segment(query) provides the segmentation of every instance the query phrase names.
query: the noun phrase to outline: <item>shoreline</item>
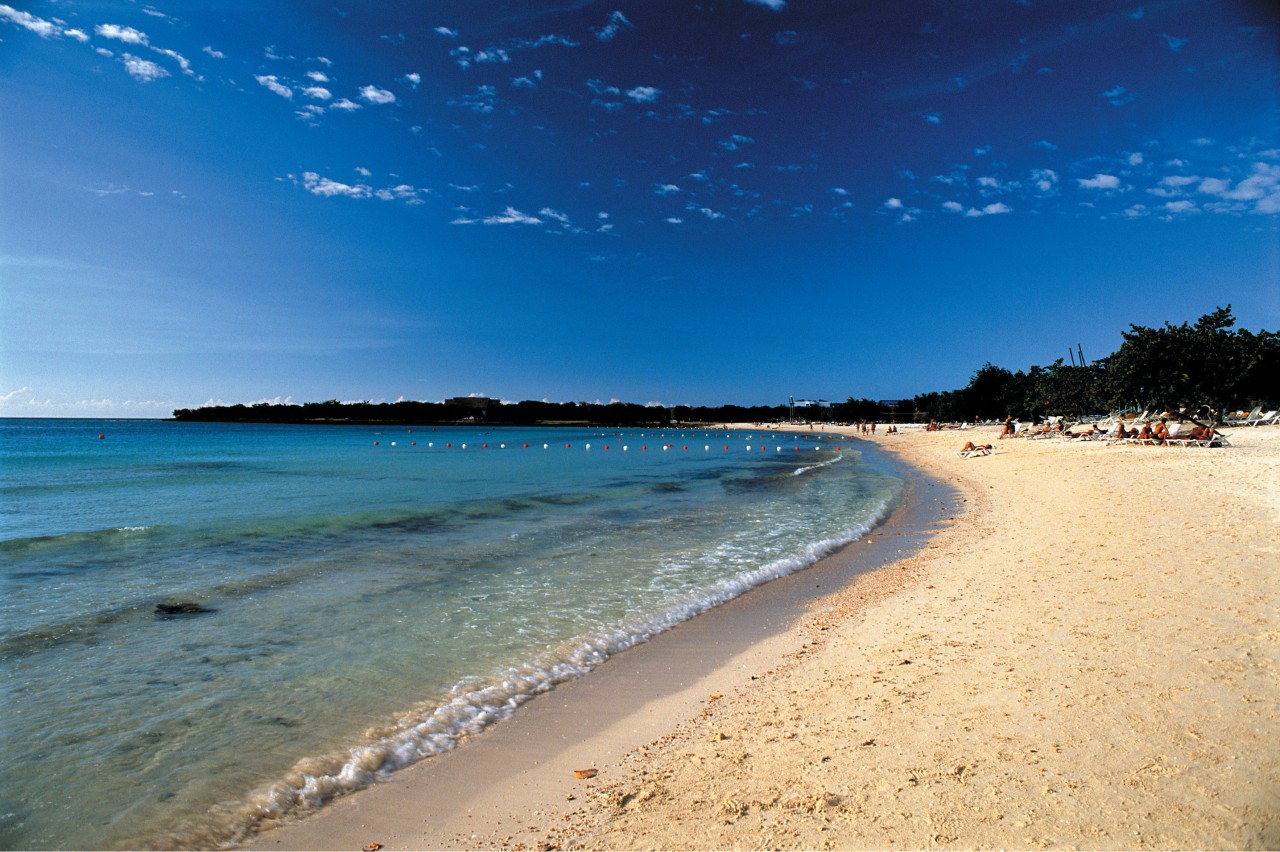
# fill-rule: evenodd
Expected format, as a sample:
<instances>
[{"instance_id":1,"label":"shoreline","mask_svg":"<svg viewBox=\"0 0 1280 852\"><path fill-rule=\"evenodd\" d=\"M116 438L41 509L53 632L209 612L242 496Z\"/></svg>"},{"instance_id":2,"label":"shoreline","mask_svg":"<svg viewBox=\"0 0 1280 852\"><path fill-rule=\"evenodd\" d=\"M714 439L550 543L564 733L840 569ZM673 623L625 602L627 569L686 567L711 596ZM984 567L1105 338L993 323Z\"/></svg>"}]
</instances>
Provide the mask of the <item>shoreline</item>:
<instances>
[{"instance_id":1,"label":"shoreline","mask_svg":"<svg viewBox=\"0 0 1280 852\"><path fill-rule=\"evenodd\" d=\"M959 489L965 512L933 534L921 549L811 604L808 615L660 697L638 700L625 689L643 677L618 661L613 685L600 669L529 704L524 710L589 709L575 693L598 684L597 707L613 708L612 739L560 730L561 747L521 756L514 724L504 723L473 742L503 774L498 778L463 767L464 749L445 756L438 789L449 793L448 775L467 784L467 792L445 803L403 776L335 803L308 820L253 839L256 848L552 848L1280 848L1280 613L1280 430L1235 430L1228 450L1106 446L1100 442L996 441L996 428L909 432L871 439L929 477ZM745 596L668 632L687 637L693 654L715 639L714 616ZM964 459L956 453L966 439L997 446L994 455ZM573 780L572 769L599 768L595 779ZM529 769L503 768L516 754ZM529 712L525 727L546 726ZM877 582L898 580L877 594ZM785 579L812 577L812 568Z\"/></svg>"},{"instance_id":2,"label":"shoreline","mask_svg":"<svg viewBox=\"0 0 1280 852\"><path fill-rule=\"evenodd\" d=\"M398 771L387 780L331 802L317 811L246 839L240 849L348 849L379 842L385 849L454 848L537 845L542 841L539 825L555 810L571 807L620 773L627 753L666 733L675 721L696 715L710 698L767 676L785 659L804 652L805 641L795 628L831 590L858 584L869 597L891 595L904 580L886 572L904 553L919 550L954 511L958 498L954 490L889 457L896 473L907 481L902 504L868 534L802 570L764 584L609 658L594 670L528 702L514 715L451 751ZM574 778L574 769L597 768L599 775L589 781ZM857 442L858 450L882 452L881 448Z\"/></svg>"}]
</instances>

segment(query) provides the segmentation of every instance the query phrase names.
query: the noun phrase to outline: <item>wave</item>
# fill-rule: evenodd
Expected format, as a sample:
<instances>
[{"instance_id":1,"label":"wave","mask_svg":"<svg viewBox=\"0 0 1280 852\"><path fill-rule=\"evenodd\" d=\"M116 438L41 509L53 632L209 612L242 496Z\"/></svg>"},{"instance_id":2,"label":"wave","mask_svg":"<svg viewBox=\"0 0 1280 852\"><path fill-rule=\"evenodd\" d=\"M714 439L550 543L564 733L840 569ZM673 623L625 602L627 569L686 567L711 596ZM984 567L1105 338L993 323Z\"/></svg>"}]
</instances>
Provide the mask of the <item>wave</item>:
<instances>
[{"instance_id":1,"label":"wave","mask_svg":"<svg viewBox=\"0 0 1280 852\"><path fill-rule=\"evenodd\" d=\"M487 678L470 678L458 683L444 703L415 708L390 725L367 732L365 742L323 756L300 759L285 776L250 793L241 801L217 805L205 817L149 842L152 849L230 847L263 830L302 817L337 798L370 785L407 766L451 750L501 720L509 718L523 704L565 682L589 673L610 657L770 581L803 570L842 547L861 538L882 522L892 507L887 497L861 522L835 536L810 543L799 551L722 580L646 619L613 625L547 652L526 664L506 668Z\"/></svg>"},{"instance_id":2,"label":"wave","mask_svg":"<svg viewBox=\"0 0 1280 852\"><path fill-rule=\"evenodd\" d=\"M830 459L817 464L798 468L792 471L792 476L798 476L803 475L811 471L818 470L840 462L843 458L843 454L838 454Z\"/></svg>"},{"instance_id":3,"label":"wave","mask_svg":"<svg viewBox=\"0 0 1280 852\"><path fill-rule=\"evenodd\" d=\"M0 541L0 556L19 558L38 554L51 549L69 546L76 547L89 546L94 548L113 545L125 541L136 542L140 536L158 531L161 527L153 525L140 524L92 530L87 530L39 536L13 538Z\"/></svg>"}]
</instances>

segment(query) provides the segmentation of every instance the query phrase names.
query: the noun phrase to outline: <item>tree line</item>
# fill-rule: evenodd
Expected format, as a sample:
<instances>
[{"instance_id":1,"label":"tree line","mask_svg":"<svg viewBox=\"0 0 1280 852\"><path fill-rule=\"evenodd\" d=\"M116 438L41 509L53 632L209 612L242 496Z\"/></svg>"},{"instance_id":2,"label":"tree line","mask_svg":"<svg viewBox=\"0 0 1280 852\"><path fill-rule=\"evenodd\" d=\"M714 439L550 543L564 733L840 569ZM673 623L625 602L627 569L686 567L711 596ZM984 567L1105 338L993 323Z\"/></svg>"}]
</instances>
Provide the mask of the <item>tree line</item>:
<instances>
[{"instance_id":1,"label":"tree line","mask_svg":"<svg viewBox=\"0 0 1280 852\"><path fill-rule=\"evenodd\" d=\"M1280 403L1280 333L1237 329L1230 305L1203 316L1195 323L1150 328L1131 324L1118 351L1090 364L1064 364L1062 360L1016 372L987 363L976 370L965 388L923 394L895 403L851 398L824 409L816 406L644 406L632 403L608 403L524 401L471 404L404 401L389 403L325 401L312 403L212 406L174 411L174 419L190 421L297 423L383 423L392 424L587 425L613 427L661 427L681 423L778 422L786 419L897 422L997 420L1002 418L1035 419L1050 414L1074 417L1118 410L1188 410L1219 421L1227 410Z\"/></svg>"},{"instance_id":2,"label":"tree line","mask_svg":"<svg viewBox=\"0 0 1280 852\"><path fill-rule=\"evenodd\" d=\"M1048 366L1015 372L987 363L974 372L967 387L947 392L922 394L912 400L914 410L932 420L947 421L992 420L1012 416L1018 419L1034 419L1047 415L1079 416L1122 410L1162 410L1191 412L1219 421L1230 410L1280 403L1280 335L1274 332L1234 329L1235 321L1229 305L1202 316L1194 325L1185 323L1154 328L1134 325L1122 333L1123 342L1117 351L1091 364L1067 365L1060 359Z\"/></svg>"}]
</instances>

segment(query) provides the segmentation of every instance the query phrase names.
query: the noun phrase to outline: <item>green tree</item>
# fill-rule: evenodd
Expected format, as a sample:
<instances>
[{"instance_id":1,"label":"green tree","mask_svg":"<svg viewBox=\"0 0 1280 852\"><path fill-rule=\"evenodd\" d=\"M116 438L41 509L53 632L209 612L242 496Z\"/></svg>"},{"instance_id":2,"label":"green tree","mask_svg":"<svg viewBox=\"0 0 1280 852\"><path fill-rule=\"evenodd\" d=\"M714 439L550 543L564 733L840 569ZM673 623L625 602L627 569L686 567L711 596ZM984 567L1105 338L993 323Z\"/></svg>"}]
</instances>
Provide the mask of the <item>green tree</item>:
<instances>
[{"instance_id":1,"label":"green tree","mask_svg":"<svg viewBox=\"0 0 1280 852\"><path fill-rule=\"evenodd\" d=\"M1275 379L1266 380L1259 368L1275 362L1275 335L1266 331L1257 336L1245 331L1231 331L1235 321L1229 305L1202 316L1194 325L1166 323L1162 329L1133 325L1123 334L1124 342L1119 349L1105 360L1112 398L1122 404L1130 399L1144 407L1177 410L1207 410L1217 420L1230 404L1274 394Z\"/></svg>"}]
</instances>

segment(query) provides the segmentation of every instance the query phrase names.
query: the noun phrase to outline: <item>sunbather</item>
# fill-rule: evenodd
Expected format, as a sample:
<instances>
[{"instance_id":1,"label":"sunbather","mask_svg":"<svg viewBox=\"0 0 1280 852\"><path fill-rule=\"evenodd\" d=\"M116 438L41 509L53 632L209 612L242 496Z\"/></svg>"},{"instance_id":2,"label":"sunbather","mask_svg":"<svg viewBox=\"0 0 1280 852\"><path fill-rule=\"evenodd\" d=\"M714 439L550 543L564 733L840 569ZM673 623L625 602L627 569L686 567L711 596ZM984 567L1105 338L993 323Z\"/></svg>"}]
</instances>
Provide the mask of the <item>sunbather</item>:
<instances>
[{"instance_id":1,"label":"sunbather","mask_svg":"<svg viewBox=\"0 0 1280 852\"><path fill-rule=\"evenodd\" d=\"M1014 422L1010 414L1004 420L1003 428L998 438L1003 439L1009 437L1013 437L1015 433L1015 429Z\"/></svg>"},{"instance_id":2,"label":"sunbather","mask_svg":"<svg viewBox=\"0 0 1280 852\"><path fill-rule=\"evenodd\" d=\"M992 444L975 445L972 441L967 441L959 452L961 455L974 454L985 454L989 453L994 449Z\"/></svg>"}]
</instances>

